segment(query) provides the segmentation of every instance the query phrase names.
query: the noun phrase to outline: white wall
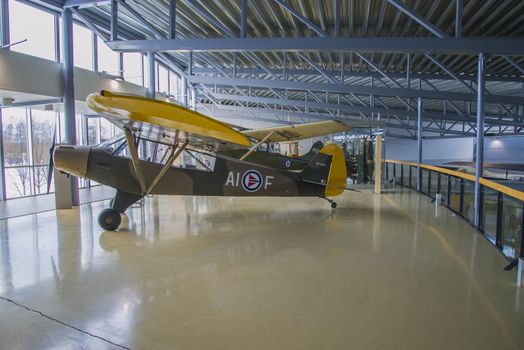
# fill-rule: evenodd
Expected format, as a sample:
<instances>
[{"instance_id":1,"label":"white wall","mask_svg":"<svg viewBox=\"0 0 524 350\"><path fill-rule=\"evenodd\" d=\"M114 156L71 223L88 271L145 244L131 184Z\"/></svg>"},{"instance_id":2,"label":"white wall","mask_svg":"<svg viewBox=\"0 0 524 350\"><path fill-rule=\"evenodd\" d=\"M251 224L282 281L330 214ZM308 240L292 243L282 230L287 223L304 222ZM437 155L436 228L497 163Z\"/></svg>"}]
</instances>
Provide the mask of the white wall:
<instances>
[{"instance_id":1,"label":"white wall","mask_svg":"<svg viewBox=\"0 0 524 350\"><path fill-rule=\"evenodd\" d=\"M472 161L473 157L473 138L449 138L447 139L423 139L423 162L437 165L441 165L450 161ZM385 158L395 160L416 161L418 156L417 145L417 140L388 137L385 140Z\"/></svg>"},{"instance_id":2,"label":"white wall","mask_svg":"<svg viewBox=\"0 0 524 350\"><path fill-rule=\"evenodd\" d=\"M484 145L484 158L486 162L501 162L524 163L524 137L520 136L509 136L505 137L493 137L485 138Z\"/></svg>"},{"instance_id":3,"label":"white wall","mask_svg":"<svg viewBox=\"0 0 524 350\"><path fill-rule=\"evenodd\" d=\"M63 97L63 83L62 64L52 61L33 56L6 50L0 50L0 95L3 97L9 97L10 95L21 96L16 93L24 93L28 100L32 100L30 94L48 97ZM104 76L99 73L75 67L74 75L75 85L75 99L81 102L85 101L88 94L105 90L143 95L146 93L146 88L128 82L115 80ZM23 102L16 99L15 102Z\"/></svg>"}]
</instances>

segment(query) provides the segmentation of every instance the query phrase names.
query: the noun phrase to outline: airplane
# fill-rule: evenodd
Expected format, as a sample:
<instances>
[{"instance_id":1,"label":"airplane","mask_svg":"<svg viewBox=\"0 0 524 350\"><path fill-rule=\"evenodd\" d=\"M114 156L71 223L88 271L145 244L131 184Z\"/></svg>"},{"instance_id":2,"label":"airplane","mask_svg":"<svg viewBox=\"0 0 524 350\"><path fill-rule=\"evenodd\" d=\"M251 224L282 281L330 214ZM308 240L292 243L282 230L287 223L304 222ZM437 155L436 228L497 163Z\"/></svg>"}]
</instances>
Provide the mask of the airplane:
<instances>
[{"instance_id":1,"label":"airplane","mask_svg":"<svg viewBox=\"0 0 524 350\"><path fill-rule=\"evenodd\" d=\"M308 153L300 156L289 156L274 152L270 152L269 143L292 143L301 140L333 134L337 134L359 128L371 128L383 126L385 122L377 121L345 120L329 120L324 121L294 125L290 125L256 129L241 130L241 133L254 140L260 145L268 144L264 152L260 148L255 152L246 153L243 149L229 150L220 150L219 153L239 159L253 162L281 169L296 170L300 170L304 168L311 159L323 146L323 142L319 141L315 142Z\"/></svg>"},{"instance_id":2,"label":"airplane","mask_svg":"<svg viewBox=\"0 0 524 350\"><path fill-rule=\"evenodd\" d=\"M513 174L509 174L509 170L510 171L524 172L524 164L520 163L509 163L487 162L483 162L483 177L501 180L516 180L521 181L524 177L524 175ZM467 161L454 161L446 163L458 167L457 171L458 170L467 173L472 174L476 174L476 163ZM499 173L494 172L486 169L492 169L505 170L505 174Z\"/></svg>"},{"instance_id":3,"label":"airplane","mask_svg":"<svg viewBox=\"0 0 524 350\"><path fill-rule=\"evenodd\" d=\"M340 195L346 188L346 170L344 154L341 148L334 144L324 145L300 171L281 169L220 154L220 150L230 150L243 149L246 153L255 151L260 142L253 146L246 135L217 120L186 108L171 103L142 97L102 91L88 96L87 105L124 131L125 139L120 142L106 143L94 147L63 145L56 146L53 156L55 168L62 172L89 179L116 189L116 196L111 200L110 207L101 211L98 217L98 223L104 230L111 231L118 229L121 221L121 214L137 201L150 194L213 196L262 196L285 197L303 196L324 198L336 209L337 203L331 198ZM192 167L184 167L183 154L188 154L192 163Z\"/></svg>"}]
</instances>

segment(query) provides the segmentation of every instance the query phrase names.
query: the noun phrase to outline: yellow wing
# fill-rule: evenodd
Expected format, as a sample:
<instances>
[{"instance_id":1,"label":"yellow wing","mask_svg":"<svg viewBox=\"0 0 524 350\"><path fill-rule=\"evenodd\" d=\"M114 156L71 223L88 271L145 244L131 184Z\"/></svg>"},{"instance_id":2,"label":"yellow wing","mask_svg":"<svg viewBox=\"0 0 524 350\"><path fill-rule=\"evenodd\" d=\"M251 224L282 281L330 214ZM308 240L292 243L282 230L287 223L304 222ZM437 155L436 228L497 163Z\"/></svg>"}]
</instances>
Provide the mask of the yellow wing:
<instances>
[{"instance_id":1,"label":"yellow wing","mask_svg":"<svg viewBox=\"0 0 524 350\"><path fill-rule=\"evenodd\" d=\"M200 146L204 144L213 147L227 144L237 148L251 147L251 143L246 136L222 122L197 112L181 106L166 102L143 97L102 91L101 93L90 94L86 101L88 107L104 116L110 121L120 128L128 127L139 133L141 138L159 142L172 143L176 140L188 140L190 144Z\"/></svg>"},{"instance_id":2,"label":"yellow wing","mask_svg":"<svg viewBox=\"0 0 524 350\"><path fill-rule=\"evenodd\" d=\"M363 128L376 127L380 124L376 122L367 121L349 120L345 121L337 120L324 121L311 123L292 125L274 127L259 129L240 131L245 135L254 139L261 140L268 135L272 133L266 140L266 142L285 142L294 141L338 133L351 130L355 128Z\"/></svg>"}]
</instances>

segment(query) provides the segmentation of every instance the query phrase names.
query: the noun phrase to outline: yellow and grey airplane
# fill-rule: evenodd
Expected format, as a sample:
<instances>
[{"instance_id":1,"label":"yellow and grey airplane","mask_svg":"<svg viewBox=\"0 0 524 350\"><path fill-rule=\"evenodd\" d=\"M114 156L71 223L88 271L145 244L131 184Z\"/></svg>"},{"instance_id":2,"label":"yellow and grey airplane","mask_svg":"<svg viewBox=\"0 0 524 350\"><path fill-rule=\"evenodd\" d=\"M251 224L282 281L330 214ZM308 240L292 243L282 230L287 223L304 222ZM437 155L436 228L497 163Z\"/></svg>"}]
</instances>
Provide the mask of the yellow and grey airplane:
<instances>
[{"instance_id":1,"label":"yellow and grey airplane","mask_svg":"<svg viewBox=\"0 0 524 350\"><path fill-rule=\"evenodd\" d=\"M330 198L341 194L346 188L346 172L344 152L335 144L326 145L300 170L295 171L264 165L264 161L252 162L245 159L256 151L262 140L253 145L245 134L219 121L181 106L157 100L103 91L88 96L87 105L124 131L125 138L118 140L113 140L94 147L60 145L54 151L54 165L59 171L86 178L117 189L110 207L99 214L98 223L106 230L116 230L120 224L121 214L134 203L149 194L220 196L272 196L279 197L305 196L325 198L335 209L336 203ZM234 150L244 150L244 156L239 159L221 153Z\"/></svg>"}]
</instances>

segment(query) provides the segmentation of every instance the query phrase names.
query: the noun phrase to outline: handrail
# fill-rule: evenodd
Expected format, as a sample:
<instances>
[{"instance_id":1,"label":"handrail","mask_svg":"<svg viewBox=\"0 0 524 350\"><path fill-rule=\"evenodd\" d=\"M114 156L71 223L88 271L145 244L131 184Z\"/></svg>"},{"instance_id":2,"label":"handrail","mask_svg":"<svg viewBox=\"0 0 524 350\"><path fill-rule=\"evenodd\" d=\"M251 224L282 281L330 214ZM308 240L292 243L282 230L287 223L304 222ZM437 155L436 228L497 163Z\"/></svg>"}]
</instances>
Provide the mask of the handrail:
<instances>
[{"instance_id":1,"label":"handrail","mask_svg":"<svg viewBox=\"0 0 524 350\"><path fill-rule=\"evenodd\" d=\"M519 200L524 201L524 192L522 192L504 185L498 183L484 178L480 178L480 183L487 187L505 194L509 196ZM475 177L476 176L449 169L426 164L420 164L420 167L426 169L446 174L465 179L471 181L475 182ZM385 160L384 163L399 164L408 165L418 167L418 163L414 162L403 161L397 160Z\"/></svg>"}]
</instances>

